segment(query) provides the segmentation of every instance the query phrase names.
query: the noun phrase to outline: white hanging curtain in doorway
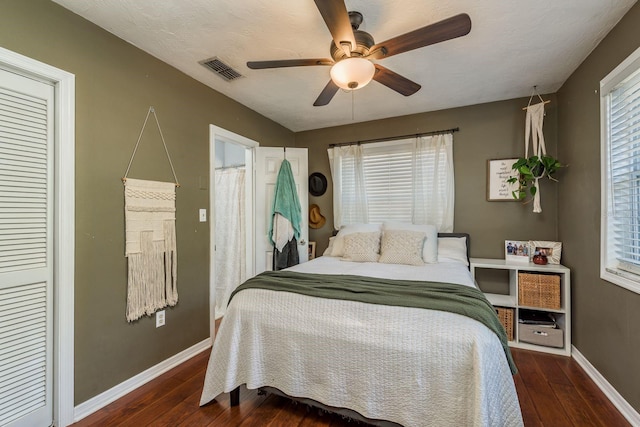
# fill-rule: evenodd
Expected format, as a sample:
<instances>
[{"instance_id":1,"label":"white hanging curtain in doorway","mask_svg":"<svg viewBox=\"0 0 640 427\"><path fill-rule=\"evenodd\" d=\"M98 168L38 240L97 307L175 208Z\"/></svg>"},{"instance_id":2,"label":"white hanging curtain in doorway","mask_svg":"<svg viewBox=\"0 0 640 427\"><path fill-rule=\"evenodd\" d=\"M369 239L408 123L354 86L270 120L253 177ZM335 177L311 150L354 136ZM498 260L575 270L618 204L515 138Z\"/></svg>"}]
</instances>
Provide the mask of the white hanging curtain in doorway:
<instances>
[{"instance_id":1,"label":"white hanging curtain in doorway","mask_svg":"<svg viewBox=\"0 0 640 427\"><path fill-rule=\"evenodd\" d=\"M215 210L215 243L216 247L215 266L216 285L215 294L215 317L219 318L224 315L230 295L235 288L246 280L246 263L245 196L245 168L223 168L215 171L215 185L216 191Z\"/></svg>"}]
</instances>

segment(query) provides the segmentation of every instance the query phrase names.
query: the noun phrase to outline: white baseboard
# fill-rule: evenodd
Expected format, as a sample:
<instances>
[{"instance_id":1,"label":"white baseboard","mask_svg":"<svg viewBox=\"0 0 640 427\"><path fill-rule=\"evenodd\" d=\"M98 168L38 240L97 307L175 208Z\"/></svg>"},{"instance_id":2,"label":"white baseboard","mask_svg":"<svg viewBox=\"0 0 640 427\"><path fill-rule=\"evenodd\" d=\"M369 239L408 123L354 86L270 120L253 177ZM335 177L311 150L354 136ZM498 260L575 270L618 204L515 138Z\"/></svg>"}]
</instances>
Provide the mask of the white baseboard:
<instances>
[{"instance_id":1,"label":"white baseboard","mask_svg":"<svg viewBox=\"0 0 640 427\"><path fill-rule=\"evenodd\" d=\"M182 363L211 347L211 339L209 338L192 346L131 378L96 396L74 407L74 423L82 419L101 409L112 402L120 398Z\"/></svg>"},{"instance_id":2,"label":"white baseboard","mask_svg":"<svg viewBox=\"0 0 640 427\"><path fill-rule=\"evenodd\" d=\"M596 369L573 345L572 350L572 356L580 366L584 369L587 374L596 384L612 403L629 422L632 426L640 426L640 415L618 392Z\"/></svg>"}]
</instances>

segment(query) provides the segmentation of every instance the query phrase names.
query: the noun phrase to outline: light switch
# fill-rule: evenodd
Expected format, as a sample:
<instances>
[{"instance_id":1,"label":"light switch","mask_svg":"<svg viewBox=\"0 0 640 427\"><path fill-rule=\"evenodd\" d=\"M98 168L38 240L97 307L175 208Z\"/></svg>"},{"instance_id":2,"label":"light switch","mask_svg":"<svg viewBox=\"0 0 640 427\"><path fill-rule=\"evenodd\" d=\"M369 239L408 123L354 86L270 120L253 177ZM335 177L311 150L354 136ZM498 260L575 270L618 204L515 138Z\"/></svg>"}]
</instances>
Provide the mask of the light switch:
<instances>
[{"instance_id":1,"label":"light switch","mask_svg":"<svg viewBox=\"0 0 640 427\"><path fill-rule=\"evenodd\" d=\"M206 222L207 220L207 210L205 209L199 209L199 221L202 222Z\"/></svg>"}]
</instances>

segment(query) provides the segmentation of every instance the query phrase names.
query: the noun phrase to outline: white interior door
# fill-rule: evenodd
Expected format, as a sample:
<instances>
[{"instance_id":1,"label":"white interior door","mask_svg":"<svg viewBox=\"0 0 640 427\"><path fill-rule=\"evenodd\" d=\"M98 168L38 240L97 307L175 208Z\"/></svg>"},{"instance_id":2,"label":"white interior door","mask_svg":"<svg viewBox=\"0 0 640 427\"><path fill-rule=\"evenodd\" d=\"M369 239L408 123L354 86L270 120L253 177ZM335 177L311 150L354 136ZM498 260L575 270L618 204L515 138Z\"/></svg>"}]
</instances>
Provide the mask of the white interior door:
<instances>
[{"instance_id":1,"label":"white interior door","mask_svg":"<svg viewBox=\"0 0 640 427\"><path fill-rule=\"evenodd\" d=\"M53 153L54 87L50 85L0 69L0 426L50 426L53 419L53 390L52 386L53 346L53 229Z\"/></svg>"},{"instance_id":2,"label":"white interior door","mask_svg":"<svg viewBox=\"0 0 640 427\"><path fill-rule=\"evenodd\" d=\"M275 186L280 166L285 157L290 162L302 210L301 235L298 248L300 262L306 262L308 258L308 154L306 148L290 148L276 147L257 147L255 153L255 210L256 231L255 240L255 274L272 269L273 261L273 248L267 236L271 217L271 211L275 190Z\"/></svg>"}]
</instances>

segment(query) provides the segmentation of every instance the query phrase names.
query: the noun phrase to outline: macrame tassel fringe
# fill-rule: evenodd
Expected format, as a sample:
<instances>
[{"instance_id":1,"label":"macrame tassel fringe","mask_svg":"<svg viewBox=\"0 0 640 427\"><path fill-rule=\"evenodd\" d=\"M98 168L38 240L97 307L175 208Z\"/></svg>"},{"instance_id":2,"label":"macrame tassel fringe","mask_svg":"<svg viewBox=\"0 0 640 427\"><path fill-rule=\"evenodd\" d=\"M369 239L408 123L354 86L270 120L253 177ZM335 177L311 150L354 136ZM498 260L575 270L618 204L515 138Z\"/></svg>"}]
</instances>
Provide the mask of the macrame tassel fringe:
<instances>
[{"instance_id":1,"label":"macrame tassel fringe","mask_svg":"<svg viewBox=\"0 0 640 427\"><path fill-rule=\"evenodd\" d=\"M164 262L165 274L164 281L166 304L170 306L174 306L178 303L177 282L177 251L176 238L175 221L165 221L164 227L165 235L165 243Z\"/></svg>"},{"instance_id":2,"label":"macrame tassel fringe","mask_svg":"<svg viewBox=\"0 0 640 427\"><path fill-rule=\"evenodd\" d=\"M175 236L175 223L171 221L165 221L165 242L152 242L152 232L141 232L141 253L128 255L128 288L126 317L129 322L136 320L145 315L151 315L158 310L167 306L174 306L178 303L177 282L177 256Z\"/></svg>"}]
</instances>

